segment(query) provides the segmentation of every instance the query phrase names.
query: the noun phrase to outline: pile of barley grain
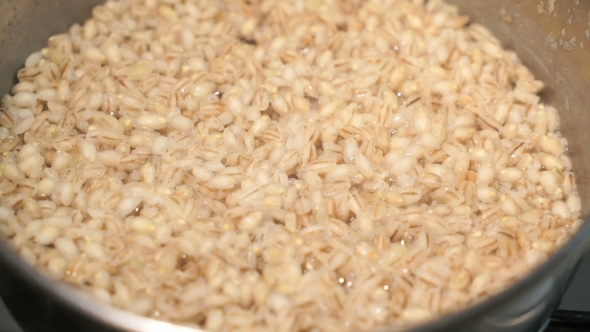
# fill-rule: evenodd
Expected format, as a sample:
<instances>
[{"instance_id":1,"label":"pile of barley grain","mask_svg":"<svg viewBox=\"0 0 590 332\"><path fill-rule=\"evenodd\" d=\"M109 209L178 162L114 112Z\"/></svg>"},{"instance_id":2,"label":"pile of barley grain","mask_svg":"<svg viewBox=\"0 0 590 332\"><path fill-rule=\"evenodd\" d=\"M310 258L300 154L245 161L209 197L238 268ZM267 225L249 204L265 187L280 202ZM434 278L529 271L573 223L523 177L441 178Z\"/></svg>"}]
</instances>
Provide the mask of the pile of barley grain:
<instances>
[{"instance_id":1,"label":"pile of barley grain","mask_svg":"<svg viewBox=\"0 0 590 332\"><path fill-rule=\"evenodd\" d=\"M0 230L22 257L51 276L89 292L102 301L139 314L218 331L364 331L381 326L406 326L452 312L497 292L530 271L567 240L580 223L580 201L563 139L557 133L557 110L538 102L542 86L512 52L503 50L490 33L437 0L316 0L294 1L266 0L122 0L95 7L92 19L50 39L43 51L31 55L18 73L19 83L2 100L0 115Z\"/></svg>"}]
</instances>

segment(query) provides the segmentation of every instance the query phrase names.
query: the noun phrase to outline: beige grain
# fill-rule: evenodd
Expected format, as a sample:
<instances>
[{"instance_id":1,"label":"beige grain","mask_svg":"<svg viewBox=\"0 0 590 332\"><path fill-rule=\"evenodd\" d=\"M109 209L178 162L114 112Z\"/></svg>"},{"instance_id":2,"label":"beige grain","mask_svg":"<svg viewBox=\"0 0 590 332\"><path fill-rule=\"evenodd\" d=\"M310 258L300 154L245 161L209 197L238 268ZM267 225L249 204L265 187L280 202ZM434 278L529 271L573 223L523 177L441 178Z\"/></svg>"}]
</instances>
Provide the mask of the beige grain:
<instances>
[{"instance_id":1,"label":"beige grain","mask_svg":"<svg viewBox=\"0 0 590 332\"><path fill-rule=\"evenodd\" d=\"M138 314L215 331L366 331L381 327L404 328L451 313L494 294L541 264L580 227L582 206L564 139L558 134L558 111L540 101L542 86L512 52L504 50L484 27L474 24L440 1L328 1L243 3L235 1L122 0L95 7L91 20L49 40L46 48L29 56L17 74L18 82L0 103L0 229L25 260L52 277L89 292L98 300Z\"/></svg>"}]
</instances>

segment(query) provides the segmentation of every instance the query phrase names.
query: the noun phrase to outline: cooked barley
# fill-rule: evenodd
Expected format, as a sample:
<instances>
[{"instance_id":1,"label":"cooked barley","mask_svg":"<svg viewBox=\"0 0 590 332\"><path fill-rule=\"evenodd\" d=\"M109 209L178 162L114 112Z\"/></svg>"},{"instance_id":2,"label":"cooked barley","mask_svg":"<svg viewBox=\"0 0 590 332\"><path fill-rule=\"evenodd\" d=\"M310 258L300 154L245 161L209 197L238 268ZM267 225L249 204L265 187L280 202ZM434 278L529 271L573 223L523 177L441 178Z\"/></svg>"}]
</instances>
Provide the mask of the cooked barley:
<instances>
[{"instance_id":1,"label":"cooked barley","mask_svg":"<svg viewBox=\"0 0 590 332\"><path fill-rule=\"evenodd\" d=\"M375 0L243 3L239 1L122 0L95 7L92 19L50 39L46 48L29 56L17 76L19 81L0 103L0 231L26 260L51 276L91 293L101 302L154 318L220 331L352 331L411 326L461 309L503 289L543 262L581 226L581 203L565 140L558 133L558 110L542 104L538 95L543 87L512 52L504 50L489 32L441 1Z\"/></svg>"}]
</instances>

